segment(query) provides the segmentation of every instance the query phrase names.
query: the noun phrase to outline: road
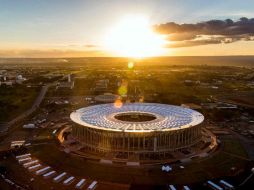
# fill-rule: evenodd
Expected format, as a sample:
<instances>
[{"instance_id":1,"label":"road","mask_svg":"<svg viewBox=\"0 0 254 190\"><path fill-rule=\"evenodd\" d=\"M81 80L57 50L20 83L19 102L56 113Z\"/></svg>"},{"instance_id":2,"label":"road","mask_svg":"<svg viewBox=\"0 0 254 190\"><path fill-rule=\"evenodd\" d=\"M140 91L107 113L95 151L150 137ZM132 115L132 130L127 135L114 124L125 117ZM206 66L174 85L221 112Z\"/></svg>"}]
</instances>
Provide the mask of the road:
<instances>
[{"instance_id":1,"label":"road","mask_svg":"<svg viewBox=\"0 0 254 190\"><path fill-rule=\"evenodd\" d=\"M30 109L27 110L12 120L8 122L1 126L0 130L0 134L1 133L7 132L8 129L16 123L20 121L34 112L39 106L44 98L49 87L56 85L55 83L51 84L50 84L43 86L42 87L39 94L35 100L33 104Z\"/></svg>"}]
</instances>

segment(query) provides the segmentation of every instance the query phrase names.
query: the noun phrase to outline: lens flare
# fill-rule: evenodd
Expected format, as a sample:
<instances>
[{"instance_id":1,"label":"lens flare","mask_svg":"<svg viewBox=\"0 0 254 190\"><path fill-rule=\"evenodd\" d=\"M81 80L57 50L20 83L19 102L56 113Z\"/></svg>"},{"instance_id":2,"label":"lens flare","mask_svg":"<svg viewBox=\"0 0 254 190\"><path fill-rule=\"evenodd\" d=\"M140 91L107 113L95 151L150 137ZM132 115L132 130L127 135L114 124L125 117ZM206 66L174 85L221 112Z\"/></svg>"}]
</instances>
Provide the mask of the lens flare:
<instances>
[{"instance_id":1,"label":"lens flare","mask_svg":"<svg viewBox=\"0 0 254 190\"><path fill-rule=\"evenodd\" d=\"M127 87L125 86L120 86L118 90L119 95L124 96L127 94Z\"/></svg>"},{"instance_id":2,"label":"lens flare","mask_svg":"<svg viewBox=\"0 0 254 190\"><path fill-rule=\"evenodd\" d=\"M122 81L120 87L118 89L118 94L121 96L127 96L128 89L128 85L127 81L123 80Z\"/></svg>"},{"instance_id":3,"label":"lens flare","mask_svg":"<svg viewBox=\"0 0 254 190\"><path fill-rule=\"evenodd\" d=\"M129 62L128 64L128 68L131 69L134 67L134 62Z\"/></svg>"},{"instance_id":4,"label":"lens flare","mask_svg":"<svg viewBox=\"0 0 254 190\"><path fill-rule=\"evenodd\" d=\"M121 100L119 99L117 99L114 103L114 107L117 108L121 108L123 104Z\"/></svg>"}]
</instances>

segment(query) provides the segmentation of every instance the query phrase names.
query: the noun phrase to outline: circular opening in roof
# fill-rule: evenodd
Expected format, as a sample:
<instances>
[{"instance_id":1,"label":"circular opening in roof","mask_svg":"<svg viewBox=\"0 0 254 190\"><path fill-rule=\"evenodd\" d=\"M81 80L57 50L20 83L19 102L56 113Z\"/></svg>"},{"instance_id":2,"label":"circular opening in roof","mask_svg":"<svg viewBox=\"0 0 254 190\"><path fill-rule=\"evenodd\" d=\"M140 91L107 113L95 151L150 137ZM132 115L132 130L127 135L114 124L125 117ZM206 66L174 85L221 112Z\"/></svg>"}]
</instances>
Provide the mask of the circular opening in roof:
<instances>
[{"instance_id":1,"label":"circular opening in roof","mask_svg":"<svg viewBox=\"0 0 254 190\"><path fill-rule=\"evenodd\" d=\"M146 113L133 112L131 113L123 113L117 114L113 117L116 119L121 121L134 122L144 122L151 121L156 119L156 116L155 115Z\"/></svg>"}]
</instances>

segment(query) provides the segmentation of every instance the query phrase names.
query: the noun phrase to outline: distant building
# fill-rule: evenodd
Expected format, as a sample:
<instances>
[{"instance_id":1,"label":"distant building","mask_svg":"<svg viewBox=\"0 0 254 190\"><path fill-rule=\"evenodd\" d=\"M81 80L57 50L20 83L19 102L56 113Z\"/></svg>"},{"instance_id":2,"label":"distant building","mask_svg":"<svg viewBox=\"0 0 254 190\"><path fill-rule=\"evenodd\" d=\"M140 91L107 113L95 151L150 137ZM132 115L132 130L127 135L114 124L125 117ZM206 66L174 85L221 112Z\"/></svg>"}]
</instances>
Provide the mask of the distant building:
<instances>
[{"instance_id":1,"label":"distant building","mask_svg":"<svg viewBox=\"0 0 254 190\"><path fill-rule=\"evenodd\" d=\"M56 87L56 89L62 88L66 88L73 89L75 84L74 80L74 76L71 74L70 73L67 77L67 82L60 82Z\"/></svg>"},{"instance_id":2,"label":"distant building","mask_svg":"<svg viewBox=\"0 0 254 190\"><path fill-rule=\"evenodd\" d=\"M8 70L0 70L0 75L5 74L7 71Z\"/></svg>"},{"instance_id":3,"label":"distant building","mask_svg":"<svg viewBox=\"0 0 254 190\"><path fill-rule=\"evenodd\" d=\"M108 93L104 93L106 94L96 96L95 99L96 102L103 103L111 103L116 102L114 101L120 98L120 96L114 94Z\"/></svg>"},{"instance_id":4,"label":"distant building","mask_svg":"<svg viewBox=\"0 0 254 190\"><path fill-rule=\"evenodd\" d=\"M27 124L23 125L23 128L26 129L32 129L36 128L35 124L29 123L31 124Z\"/></svg>"},{"instance_id":5,"label":"distant building","mask_svg":"<svg viewBox=\"0 0 254 190\"><path fill-rule=\"evenodd\" d=\"M16 78L16 83L20 84L24 83L22 82L26 80L26 78L25 78L21 75L17 75Z\"/></svg>"},{"instance_id":6,"label":"distant building","mask_svg":"<svg viewBox=\"0 0 254 190\"><path fill-rule=\"evenodd\" d=\"M109 81L108 79L103 79L105 80L100 80L96 81L95 87L95 91L106 91L108 87Z\"/></svg>"},{"instance_id":7,"label":"distant building","mask_svg":"<svg viewBox=\"0 0 254 190\"><path fill-rule=\"evenodd\" d=\"M16 80L22 80L23 78L23 76L21 75L17 75Z\"/></svg>"},{"instance_id":8,"label":"distant building","mask_svg":"<svg viewBox=\"0 0 254 190\"><path fill-rule=\"evenodd\" d=\"M1 82L0 80L0 86L4 85L8 86L12 86L15 82L13 84L13 81L9 81Z\"/></svg>"},{"instance_id":9,"label":"distant building","mask_svg":"<svg viewBox=\"0 0 254 190\"><path fill-rule=\"evenodd\" d=\"M63 82L59 83L56 87L56 89L63 88L68 88L73 89L74 87L74 81L70 81L72 82Z\"/></svg>"},{"instance_id":10,"label":"distant building","mask_svg":"<svg viewBox=\"0 0 254 190\"><path fill-rule=\"evenodd\" d=\"M188 85L192 85L193 83L193 81L191 80L186 80L185 79L184 84L188 86Z\"/></svg>"}]
</instances>

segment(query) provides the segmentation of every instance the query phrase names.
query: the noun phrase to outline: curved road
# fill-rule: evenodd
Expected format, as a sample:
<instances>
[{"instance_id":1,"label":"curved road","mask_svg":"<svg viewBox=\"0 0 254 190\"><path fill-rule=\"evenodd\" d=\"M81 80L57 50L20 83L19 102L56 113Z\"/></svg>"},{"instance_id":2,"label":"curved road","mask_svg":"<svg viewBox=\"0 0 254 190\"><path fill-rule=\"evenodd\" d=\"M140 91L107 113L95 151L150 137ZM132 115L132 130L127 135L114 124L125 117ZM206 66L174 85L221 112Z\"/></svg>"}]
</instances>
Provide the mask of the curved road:
<instances>
[{"instance_id":1,"label":"curved road","mask_svg":"<svg viewBox=\"0 0 254 190\"><path fill-rule=\"evenodd\" d=\"M53 83L54 84L50 84L43 86L42 87L39 94L35 100L31 108L27 110L20 115L15 118L7 123L5 125L1 126L0 131L0 133L7 132L7 131L9 128L10 127L21 120L33 113L39 106L44 98L47 91L49 87L56 85Z\"/></svg>"}]
</instances>

